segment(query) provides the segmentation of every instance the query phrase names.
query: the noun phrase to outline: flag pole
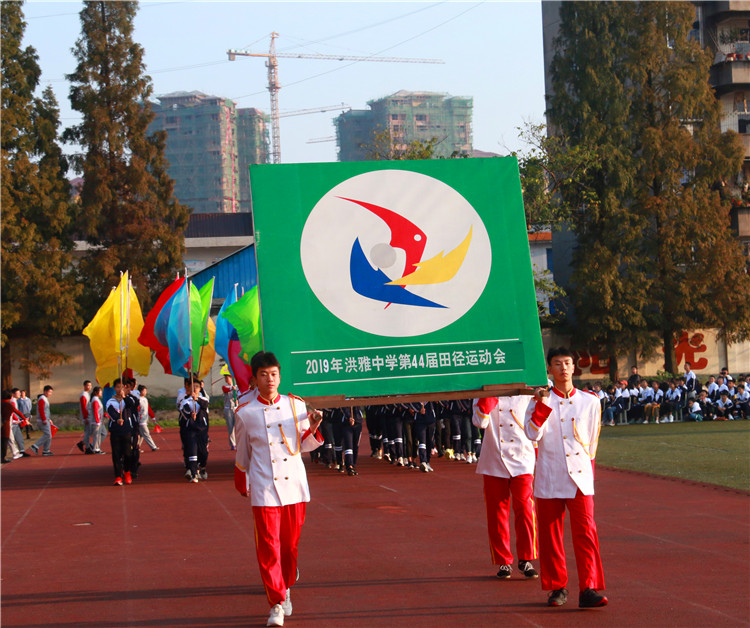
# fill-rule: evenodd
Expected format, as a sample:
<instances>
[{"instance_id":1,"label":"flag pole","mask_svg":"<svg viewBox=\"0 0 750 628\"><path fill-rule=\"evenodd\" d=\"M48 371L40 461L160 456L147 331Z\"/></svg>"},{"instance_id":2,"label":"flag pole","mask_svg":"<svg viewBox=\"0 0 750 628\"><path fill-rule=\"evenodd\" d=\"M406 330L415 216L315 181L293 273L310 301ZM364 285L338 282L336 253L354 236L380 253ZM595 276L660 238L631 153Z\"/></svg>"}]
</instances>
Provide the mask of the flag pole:
<instances>
[{"instance_id":1,"label":"flag pole","mask_svg":"<svg viewBox=\"0 0 750 628\"><path fill-rule=\"evenodd\" d=\"M201 337L201 346L199 354L199 361L198 368L200 371L202 360L202 356L204 347L203 340L207 332L208 324L210 316L211 302L212 302L215 284L215 277L213 282L212 280L211 295L209 301L208 315L206 317L206 321Z\"/></svg>"},{"instance_id":2,"label":"flag pole","mask_svg":"<svg viewBox=\"0 0 750 628\"><path fill-rule=\"evenodd\" d=\"M120 296L119 319L117 323L119 327L118 331L119 341L119 346L117 350L118 375L121 379L123 370L122 367L122 348L123 350L122 341L122 294ZM120 284L122 283L122 279L123 275L122 271L120 271Z\"/></svg>"},{"instance_id":3,"label":"flag pole","mask_svg":"<svg viewBox=\"0 0 750 628\"><path fill-rule=\"evenodd\" d=\"M185 274L187 290L188 326L189 333L188 338L189 349L190 351L188 363L190 376L190 393L192 394L194 381L193 374L193 358L192 335L191 306L191 283L187 278L187 269L185 269Z\"/></svg>"},{"instance_id":4,"label":"flag pole","mask_svg":"<svg viewBox=\"0 0 750 628\"><path fill-rule=\"evenodd\" d=\"M125 348L124 367L126 371L128 367L129 344L130 322L130 304L131 306L130 292L132 288L132 278L128 271L127 295L123 297L125 298L127 316L126 321L126 333Z\"/></svg>"}]
</instances>

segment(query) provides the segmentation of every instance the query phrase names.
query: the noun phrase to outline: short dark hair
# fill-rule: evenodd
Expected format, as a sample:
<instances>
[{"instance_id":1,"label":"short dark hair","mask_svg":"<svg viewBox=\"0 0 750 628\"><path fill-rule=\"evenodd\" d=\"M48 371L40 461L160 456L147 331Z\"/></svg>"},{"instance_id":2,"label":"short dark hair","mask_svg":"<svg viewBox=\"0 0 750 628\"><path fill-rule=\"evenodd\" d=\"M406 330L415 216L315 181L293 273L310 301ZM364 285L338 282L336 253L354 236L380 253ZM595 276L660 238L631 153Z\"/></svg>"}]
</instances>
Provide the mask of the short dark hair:
<instances>
[{"instance_id":1,"label":"short dark hair","mask_svg":"<svg viewBox=\"0 0 750 628\"><path fill-rule=\"evenodd\" d=\"M112 386L114 389L118 384L122 384L122 382L121 378L117 378L113 381Z\"/></svg>"},{"instance_id":2,"label":"short dark hair","mask_svg":"<svg viewBox=\"0 0 750 628\"><path fill-rule=\"evenodd\" d=\"M258 351L251 359L251 363L250 363L253 375L256 376L258 371L262 368L276 367L280 369L280 365L278 360L274 354L270 352Z\"/></svg>"},{"instance_id":3,"label":"short dark hair","mask_svg":"<svg viewBox=\"0 0 750 628\"><path fill-rule=\"evenodd\" d=\"M147 387L144 385L139 385L138 387L138 391L142 393L144 391L142 390L147 390Z\"/></svg>"},{"instance_id":4,"label":"short dark hair","mask_svg":"<svg viewBox=\"0 0 750 628\"><path fill-rule=\"evenodd\" d=\"M50 391L53 390L53 386L49 385L46 385L43 390L45 393Z\"/></svg>"},{"instance_id":5,"label":"short dark hair","mask_svg":"<svg viewBox=\"0 0 750 628\"><path fill-rule=\"evenodd\" d=\"M6 390L2 390L2 399L5 400L10 399L12 395L11 396L11 391L8 389L4 389Z\"/></svg>"},{"instance_id":6,"label":"short dark hair","mask_svg":"<svg viewBox=\"0 0 750 628\"><path fill-rule=\"evenodd\" d=\"M562 347L550 348L547 354L546 358L548 366L551 365L551 360L556 357L569 357L574 360L574 355L572 351L568 348L560 346Z\"/></svg>"},{"instance_id":7,"label":"short dark hair","mask_svg":"<svg viewBox=\"0 0 750 628\"><path fill-rule=\"evenodd\" d=\"M87 386L85 385L90 384L92 383L91 380L84 380L83 382L83 386Z\"/></svg>"},{"instance_id":8,"label":"short dark hair","mask_svg":"<svg viewBox=\"0 0 750 628\"><path fill-rule=\"evenodd\" d=\"M691 362L687 361L685 362L685 366L693 367L692 366Z\"/></svg>"},{"instance_id":9,"label":"short dark hair","mask_svg":"<svg viewBox=\"0 0 750 628\"><path fill-rule=\"evenodd\" d=\"M100 386L97 386L92 389L92 396L97 396L102 389Z\"/></svg>"},{"instance_id":10,"label":"short dark hair","mask_svg":"<svg viewBox=\"0 0 750 628\"><path fill-rule=\"evenodd\" d=\"M15 387L13 387L10 391L12 395L15 395L16 392L19 392L19 389Z\"/></svg>"}]
</instances>

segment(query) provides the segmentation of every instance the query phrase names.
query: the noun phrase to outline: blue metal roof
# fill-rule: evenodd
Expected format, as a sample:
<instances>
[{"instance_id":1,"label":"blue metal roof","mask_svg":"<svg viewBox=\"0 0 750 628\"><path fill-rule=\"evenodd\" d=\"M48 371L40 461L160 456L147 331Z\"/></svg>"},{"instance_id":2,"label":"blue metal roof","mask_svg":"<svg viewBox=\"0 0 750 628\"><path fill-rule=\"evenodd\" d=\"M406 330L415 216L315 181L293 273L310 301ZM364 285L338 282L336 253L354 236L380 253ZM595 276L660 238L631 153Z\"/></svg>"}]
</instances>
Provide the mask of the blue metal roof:
<instances>
[{"instance_id":1,"label":"blue metal roof","mask_svg":"<svg viewBox=\"0 0 750 628\"><path fill-rule=\"evenodd\" d=\"M254 245L252 244L241 249L221 260L202 270L190 277L195 286L199 288L209 282L211 277L215 277L214 290L214 299L224 300L236 283L238 297L257 284L257 269L255 256Z\"/></svg>"}]
</instances>

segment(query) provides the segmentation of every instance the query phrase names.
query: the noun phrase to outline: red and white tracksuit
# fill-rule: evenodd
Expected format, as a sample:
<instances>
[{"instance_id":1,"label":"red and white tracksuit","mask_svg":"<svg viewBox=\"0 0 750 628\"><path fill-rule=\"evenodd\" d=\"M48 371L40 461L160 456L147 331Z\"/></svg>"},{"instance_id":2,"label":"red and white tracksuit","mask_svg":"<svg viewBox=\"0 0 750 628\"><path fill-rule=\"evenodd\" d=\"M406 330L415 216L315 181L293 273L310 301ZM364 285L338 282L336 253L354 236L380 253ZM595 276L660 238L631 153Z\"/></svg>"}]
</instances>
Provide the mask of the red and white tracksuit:
<instances>
[{"instance_id":1,"label":"red and white tracksuit","mask_svg":"<svg viewBox=\"0 0 750 628\"><path fill-rule=\"evenodd\" d=\"M51 451L51 418L49 402L47 396L43 394L38 397L37 405L39 420L38 424L42 434L32 446L33 450L38 451L40 447L46 452Z\"/></svg>"},{"instance_id":2,"label":"red and white tracksuit","mask_svg":"<svg viewBox=\"0 0 750 628\"><path fill-rule=\"evenodd\" d=\"M315 449L323 443L322 435L310 431L305 402L294 396L278 395L271 403L258 395L238 407L236 412L235 433L236 438L235 485L241 494L250 496L254 516L256 552L262 579L270 606L284 602L287 591L295 582L297 569L297 556L301 527L304 522L306 505L310 498L302 454Z\"/></svg>"},{"instance_id":3,"label":"red and white tracksuit","mask_svg":"<svg viewBox=\"0 0 750 628\"><path fill-rule=\"evenodd\" d=\"M490 548L493 565L512 565L513 557L511 550L509 525L511 500L514 514L517 559L533 561L537 556L536 527L533 494L533 477L535 462L534 446L524 433L524 419L531 397L526 395L508 397L494 397L475 400L472 420L474 425L486 431L476 472L484 476L484 492Z\"/></svg>"},{"instance_id":4,"label":"red and white tracksuit","mask_svg":"<svg viewBox=\"0 0 750 628\"><path fill-rule=\"evenodd\" d=\"M568 580L563 537L563 524L566 506L570 514L570 522L580 590L588 588L601 589L605 587L596 526L594 519L594 464L601 422L601 408L599 400L595 395L573 389L568 396L554 387L549 396L549 405L532 402L526 414L525 429L527 436L538 443L538 454L534 490L537 505L541 580L543 590L556 590L567 586Z\"/></svg>"},{"instance_id":5,"label":"red and white tracksuit","mask_svg":"<svg viewBox=\"0 0 750 628\"><path fill-rule=\"evenodd\" d=\"M79 417L83 423L84 429L82 440L84 450L89 448L94 437L93 426L90 420L90 414L89 410L90 406L90 393L84 390L79 397Z\"/></svg>"},{"instance_id":6,"label":"red and white tracksuit","mask_svg":"<svg viewBox=\"0 0 750 628\"><path fill-rule=\"evenodd\" d=\"M100 397L93 397L91 401L91 414L89 418L92 438L92 447L95 452L99 452L102 438L101 426L103 419L103 404Z\"/></svg>"}]
</instances>

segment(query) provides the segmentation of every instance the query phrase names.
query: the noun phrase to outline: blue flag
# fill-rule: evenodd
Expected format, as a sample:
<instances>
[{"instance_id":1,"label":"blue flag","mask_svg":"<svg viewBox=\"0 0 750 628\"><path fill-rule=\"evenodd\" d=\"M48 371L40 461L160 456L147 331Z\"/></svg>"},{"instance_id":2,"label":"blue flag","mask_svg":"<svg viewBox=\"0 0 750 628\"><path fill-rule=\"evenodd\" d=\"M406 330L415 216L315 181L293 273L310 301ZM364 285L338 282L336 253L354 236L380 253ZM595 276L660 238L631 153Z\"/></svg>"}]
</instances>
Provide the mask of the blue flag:
<instances>
[{"instance_id":1,"label":"blue flag","mask_svg":"<svg viewBox=\"0 0 750 628\"><path fill-rule=\"evenodd\" d=\"M233 378L235 375L229 357L229 343L232 336L233 327L226 318L223 317L225 309L237 301L235 286L233 287L227 296L218 314L216 321L215 349L217 354L223 358L227 365Z\"/></svg>"},{"instance_id":2,"label":"blue flag","mask_svg":"<svg viewBox=\"0 0 750 628\"><path fill-rule=\"evenodd\" d=\"M172 374L184 377L190 377L190 372L186 367L191 355L191 342L188 286L186 281L177 291L172 300L172 305L169 317L167 336Z\"/></svg>"}]
</instances>

